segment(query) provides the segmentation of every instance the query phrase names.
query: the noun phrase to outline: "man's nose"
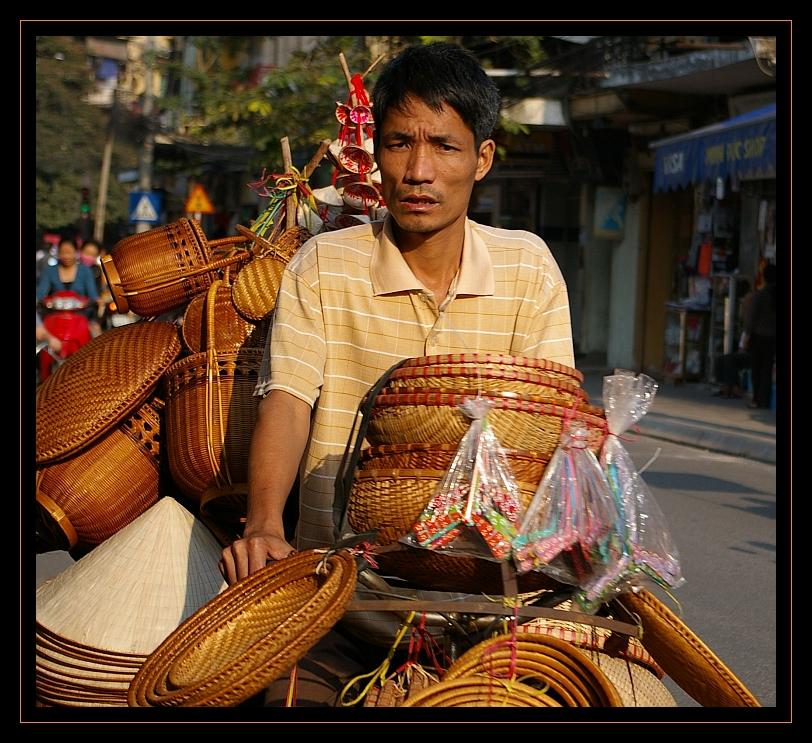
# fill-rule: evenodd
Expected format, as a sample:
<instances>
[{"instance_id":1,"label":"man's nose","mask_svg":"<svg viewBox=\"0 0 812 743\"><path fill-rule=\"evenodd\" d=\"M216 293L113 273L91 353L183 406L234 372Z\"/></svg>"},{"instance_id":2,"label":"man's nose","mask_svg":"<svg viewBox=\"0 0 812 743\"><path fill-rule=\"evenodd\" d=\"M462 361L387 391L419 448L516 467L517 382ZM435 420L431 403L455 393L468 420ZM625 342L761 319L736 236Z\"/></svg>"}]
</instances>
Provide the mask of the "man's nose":
<instances>
[{"instance_id":1,"label":"man's nose","mask_svg":"<svg viewBox=\"0 0 812 743\"><path fill-rule=\"evenodd\" d=\"M422 145L418 145L411 149L404 178L407 183L428 183L434 181L434 169L433 158L429 147Z\"/></svg>"}]
</instances>

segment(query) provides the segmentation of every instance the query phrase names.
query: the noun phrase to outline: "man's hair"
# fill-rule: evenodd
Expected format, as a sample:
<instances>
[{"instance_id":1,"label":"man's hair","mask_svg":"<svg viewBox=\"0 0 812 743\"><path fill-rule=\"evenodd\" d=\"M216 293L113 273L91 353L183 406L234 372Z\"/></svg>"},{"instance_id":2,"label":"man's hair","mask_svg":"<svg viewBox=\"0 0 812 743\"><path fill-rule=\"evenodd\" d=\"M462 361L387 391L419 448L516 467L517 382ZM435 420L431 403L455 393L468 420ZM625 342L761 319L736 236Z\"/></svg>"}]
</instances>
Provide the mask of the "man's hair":
<instances>
[{"instance_id":1,"label":"man's hair","mask_svg":"<svg viewBox=\"0 0 812 743\"><path fill-rule=\"evenodd\" d=\"M402 107L407 97L415 97L437 112L446 104L453 108L472 132L476 148L490 136L498 119L500 104L500 93L473 55L458 45L442 42L430 44L408 47L386 65L375 86L372 97L374 118L376 123L375 144L377 150L380 138L380 128L389 109Z\"/></svg>"}]
</instances>

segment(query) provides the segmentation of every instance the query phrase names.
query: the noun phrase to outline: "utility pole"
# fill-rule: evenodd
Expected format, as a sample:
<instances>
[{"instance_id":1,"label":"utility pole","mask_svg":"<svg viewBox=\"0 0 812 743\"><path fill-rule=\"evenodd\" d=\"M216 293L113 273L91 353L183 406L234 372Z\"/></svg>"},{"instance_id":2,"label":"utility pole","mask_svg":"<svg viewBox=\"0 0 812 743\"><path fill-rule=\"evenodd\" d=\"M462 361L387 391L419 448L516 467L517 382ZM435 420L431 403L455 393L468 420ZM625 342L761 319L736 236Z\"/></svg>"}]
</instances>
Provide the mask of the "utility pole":
<instances>
[{"instance_id":1,"label":"utility pole","mask_svg":"<svg viewBox=\"0 0 812 743\"><path fill-rule=\"evenodd\" d=\"M152 83L154 56L154 37L148 36L145 45L143 56L145 67L145 87L143 113L146 125L146 132L139 164L139 191L146 193L150 192L152 188L153 156L154 150L154 136L152 116L153 104L153 87ZM135 233L143 232L155 226L148 222L135 222Z\"/></svg>"},{"instance_id":2,"label":"utility pole","mask_svg":"<svg viewBox=\"0 0 812 743\"><path fill-rule=\"evenodd\" d=\"M114 90L107 135L104 148L99 182L93 238L101 247L103 240L106 212L106 207L111 159L114 143L116 108L118 93L117 89Z\"/></svg>"}]
</instances>

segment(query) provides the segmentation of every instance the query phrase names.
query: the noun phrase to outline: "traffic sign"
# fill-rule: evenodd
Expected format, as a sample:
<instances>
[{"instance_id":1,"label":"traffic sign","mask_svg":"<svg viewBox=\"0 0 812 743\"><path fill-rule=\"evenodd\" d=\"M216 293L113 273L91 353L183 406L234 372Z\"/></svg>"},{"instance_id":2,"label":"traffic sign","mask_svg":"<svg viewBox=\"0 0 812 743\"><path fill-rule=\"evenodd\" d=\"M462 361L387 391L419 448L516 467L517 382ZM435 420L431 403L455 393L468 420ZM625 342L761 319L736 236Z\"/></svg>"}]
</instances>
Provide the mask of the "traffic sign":
<instances>
[{"instance_id":1,"label":"traffic sign","mask_svg":"<svg viewBox=\"0 0 812 743\"><path fill-rule=\"evenodd\" d=\"M185 205L185 212L189 213L210 214L215 213L215 209L203 185L198 183L193 186Z\"/></svg>"},{"instance_id":2,"label":"traffic sign","mask_svg":"<svg viewBox=\"0 0 812 743\"><path fill-rule=\"evenodd\" d=\"M159 194L150 192L131 192L129 195L129 220L132 222L139 222L156 223L160 221L161 205L161 197Z\"/></svg>"}]
</instances>

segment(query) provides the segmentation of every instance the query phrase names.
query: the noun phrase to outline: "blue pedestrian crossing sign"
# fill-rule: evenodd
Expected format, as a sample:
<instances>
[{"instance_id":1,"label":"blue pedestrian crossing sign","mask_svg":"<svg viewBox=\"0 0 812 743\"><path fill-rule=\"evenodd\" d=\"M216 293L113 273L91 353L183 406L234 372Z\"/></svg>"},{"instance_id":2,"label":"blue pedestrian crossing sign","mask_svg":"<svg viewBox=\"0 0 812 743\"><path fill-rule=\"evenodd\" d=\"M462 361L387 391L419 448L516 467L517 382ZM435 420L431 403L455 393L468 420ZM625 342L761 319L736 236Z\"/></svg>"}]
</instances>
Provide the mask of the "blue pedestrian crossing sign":
<instances>
[{"instance_id":1,"label":"blue pedestrian crossing sign","mask_svg":"<svg viewBox=\"0 0 812 743\"><path fill-rule=\"evenodd\" d=\"M135 222L158 223L160 220L161 206L161 197L159 194L150 192L131 192L129 195L129 218L130 222Z\"/></svg>"}]
</instances>

